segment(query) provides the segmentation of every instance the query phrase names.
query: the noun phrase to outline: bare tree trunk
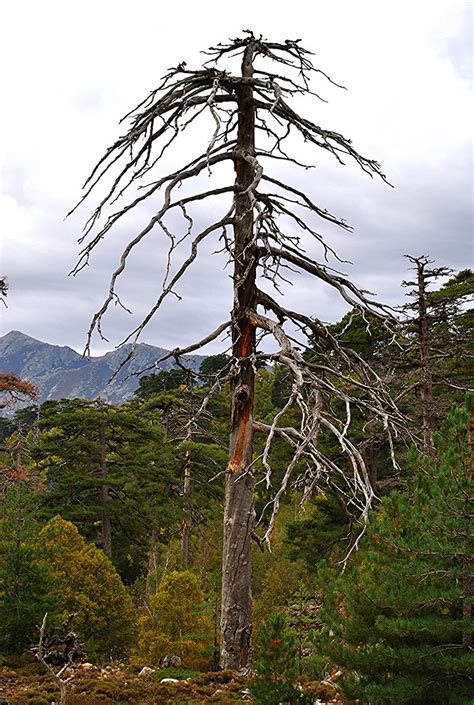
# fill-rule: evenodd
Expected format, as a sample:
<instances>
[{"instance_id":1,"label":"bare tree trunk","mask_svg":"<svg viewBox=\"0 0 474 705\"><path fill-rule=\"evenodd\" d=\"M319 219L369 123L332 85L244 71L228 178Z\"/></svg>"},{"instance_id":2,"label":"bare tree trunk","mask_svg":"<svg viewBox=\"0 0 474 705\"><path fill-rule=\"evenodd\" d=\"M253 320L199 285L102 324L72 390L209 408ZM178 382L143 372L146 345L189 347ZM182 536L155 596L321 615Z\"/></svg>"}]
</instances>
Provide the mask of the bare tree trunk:
<instances>
[{"instance_id":1,"label":"bare tree trunk","mask_svg":"<svg viewBox=\"0 0 474 705\"><path fill-rule=\"evenodd\" d=\"M432 349L434 338L429 326L446 320L446 310L441 302L441 308L429 297L428 287L432 281L452 273L451 269L444 267L429 268L432 261L425 255L418 257L407 255L405 256L415 265L412 269L416 272L416 280L403 282L403 286L414 286L414 289L407 294L415 300L404 307L416 311L416 317L410 321L410 327L414 324L416 328L417 338L416 342L419 361L420 381L419 379L422 425L421 431L422 437L422 449L425 454L434 457L435 453L433 442L433 431L435 423L435 407L433 389L434 368L432 354Z\"/></svg>"},{"instance_id":2,"label":"bare tree trunk","mask_svg":"<svg viewBox=\"0 0 474 705\"><path fill-rule=\"evenodd\" d=\"M419 353L421 370L420 391L422 414L422 433L423 451L428 454L432 454L433 450L433 444L432 431L433 427L432 412L433 395L432 386L432 374L430 362L429 323L428 319L425 270L425 262L421 259L416 260L418 297L418 321Z\"/></svg>"},{"instance_id":3,"label":"bare tree trunk","mask_svg":"<svg viewBox=\"0 0 474 705\"><path fill-rule=\"evenodd\" d=\"M107 483L108 473L106 455L106 446L105 421L101 421L99 431L100 461L100 476L102 483L100 489L100 499L102 506L101 531L102 535L102 549L110 558L112 554L112 529L110 516L108 512L109 492L109 486Z\"/></svg>"},{"instance_id":4,"label":"bare tree trunk","mask_svg":"<svg viewBox=\"0 0 474 705\"><path fill-rule=\"evenodd\" d=\"M238 109L238 131L235 163L237 192L234 231L234 305L232 321L233 357L240 362L231 386L232 400L229 463L226 476L224 523L222 598L221 617L221 668L245 672L251 670L253 657L252 638L251 547L251 535L254 523L253 499L255 479L251 468L253 452L253 409L255 373L249 356L255 351L255 329L248 315L256 306L256 261L253 240L253 204L248 189L255 177L254 155L255 147L255 111L253 103L253 88L241 84L236 90ZM242 76L252 77L254 45L250 43L245 50L242 63Z\"/></svg>"},{"instance_id":5,"label":"bare tree trunk","mask_svg":"<svg viewBox=\"0 0 474 705\"><path fill-rule=\"evenodd\" d=\"M157 528L153 527L151 531L150 543L150 547L148 555L148 566L146 582L146 591L147 595L152 595L157 591L158 583L158 571L157 550L157 546L159 538L159 534Z\"/></svg>"},{"instance_id":6,"label":"bare tree trunk","mask_svg":"<svg viewBox=\"0 0 474 705\"><path fill-rule=\"evenodd\" d=\"M191 565L190 544L190 531L191 527L189 519L187 517L183 520L181 529L182 533L182 548L183 562L185 567L187 568ZM190 458L191 454L191 450L185 450L185 460L183 484L183 493L185 500L190 491L191 471L191 462ZM191 431L189 430L185 440L189 440L191 436Z\"/></svg>"},{"instance_id":7,"label":"bare tree trunk","mask_svg":"<svg viewBox=\"0 0 474 705\"><path fill-rule=\"evenodd\" d=\"M418 301L419 309L419 345L421 369L421 393L422 415L422 430L423 448L426 453L431 453L433 446L432 429L433 425L432 420L432 403L433 399L432 384L432 375L429 356L429 338L425 279L422 265L418 263L418 293L419 297Z\"/></svg>"}]
</instances>

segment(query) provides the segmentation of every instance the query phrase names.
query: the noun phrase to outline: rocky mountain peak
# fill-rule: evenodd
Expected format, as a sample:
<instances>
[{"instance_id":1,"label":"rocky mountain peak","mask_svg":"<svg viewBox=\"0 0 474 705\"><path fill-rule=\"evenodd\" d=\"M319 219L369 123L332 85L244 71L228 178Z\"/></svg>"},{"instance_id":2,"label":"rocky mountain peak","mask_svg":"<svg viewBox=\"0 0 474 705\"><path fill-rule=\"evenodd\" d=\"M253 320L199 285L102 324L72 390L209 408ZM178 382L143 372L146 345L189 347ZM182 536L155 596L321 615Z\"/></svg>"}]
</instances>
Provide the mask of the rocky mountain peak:
<instances>
[{"instance_id":1,"label":"rocky mountain peak","mask_svg":"<svg viewBox=\"0 0 474 705\"><path fill-rule=\"evenodd\" d=\"M38 386L40 403L49 399L72 398L96 399L100 396L113 403L124 401L132 396L139 383L139 375L132 374L148 368L167 353L165 349L143 343L137 345L133 356L122 368L117 376L110 382L112 375L130 352L131 345L122 346L101 356L85 358L68 346L52 345L31 337L19 331L11 331L0 338L0 372L12 372ZM204 357L197 355L183 356L184 363L194 370L198 370ZM170 369L175 366L174 362L168 360L158 366L162 369Z\"/></svg>"}]
</instances>

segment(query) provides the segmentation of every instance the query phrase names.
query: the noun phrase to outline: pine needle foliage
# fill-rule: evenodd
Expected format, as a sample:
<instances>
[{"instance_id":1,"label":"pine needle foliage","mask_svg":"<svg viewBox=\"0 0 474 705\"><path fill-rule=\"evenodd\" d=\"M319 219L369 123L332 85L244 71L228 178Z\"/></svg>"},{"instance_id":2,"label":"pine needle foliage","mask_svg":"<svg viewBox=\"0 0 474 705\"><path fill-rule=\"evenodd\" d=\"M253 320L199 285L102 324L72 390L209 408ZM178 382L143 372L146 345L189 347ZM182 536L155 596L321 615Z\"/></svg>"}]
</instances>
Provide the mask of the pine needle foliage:
<instances>
[{"instance_id":1,"label":"pine needle foliage","mask_svg":"<svg viewBox=\"0 0 474 705\"><path fill-rule=\"evenodd\" d=\"M0 497L0 655L19 654L30 646L37 633L37 625L41 622L44 612L53 610L54 602L49 592L51 587L51 575L37 540L39 525L36 519L38 500L37 493L33 492L28 482L20 480L5 487Z\"/></svg>"},{"instance_id":2,"label":"pine needle foliage","mask_svg":"<svg viewBox=\"0 0 474 705\"><path fill-rule=\"evenodd\" d=\"M257 679L250 685L249 689L257 705L274 705L278 703L282 705L309 705L311 698L296 686L298 671L298 648L294 633L287 625L283 614L276 613L270 617L266 624L262 625L260 636L260 657L256 664Z\"/></svg>"},{"instance_id":3,"label":"pine needle foliage","mask_svg":"<svg viewBox=\"0 0 474 705\"><path fill-rule=\"evenodd\" d=\"M321 649L336 664L350 672L343 686L348 697L370 705L466 705L471 702L474 690L474 653L472 647L472 631L470 558L472 551L472 438L474 402L471 396L463 408L454 409L436 438L436 459L412 453L413 478L408 493L393 493L384 499L380 510L350 568L342 575L333 569L322 570L320 577L325 589L325 618L327 630Z\"/></svg>"}]
</instances>

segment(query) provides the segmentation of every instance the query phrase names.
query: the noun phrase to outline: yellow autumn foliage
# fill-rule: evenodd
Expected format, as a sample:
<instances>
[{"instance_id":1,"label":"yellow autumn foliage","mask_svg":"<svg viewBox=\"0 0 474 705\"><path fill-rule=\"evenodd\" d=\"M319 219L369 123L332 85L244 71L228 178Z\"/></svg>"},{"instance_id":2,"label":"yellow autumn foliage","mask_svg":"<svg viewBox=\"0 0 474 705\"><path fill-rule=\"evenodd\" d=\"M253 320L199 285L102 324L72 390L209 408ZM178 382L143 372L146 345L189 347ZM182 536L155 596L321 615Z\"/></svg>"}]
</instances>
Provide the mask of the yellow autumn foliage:
<instances>
[{"instance_id":1,"label":"yellow autumn foliage","mask_svg":"<svg viewBox=\"0 0 474 705\"><path fill-rule=\"evenodd\" d=\"M140 619L140 628L138 648L135 661L150 664L158 664L165 656L177 655L186 663L203 656L211 642L212 627L211 620L206 608L204 594L199 577L190 571L173 571L163 578L156 593L150 598L147 612Z\"/></svg>"},{"instance_id":2,"label":"yellow autumn foliage","mask_svg":"<svg viewBox=\"0 0 474 705\"><path fill-rule=\"evenodd\" d=\"M133 634L134 611L131 599L113 564L103 551L85 541L74 524L57 515L47 523L40 533L40 542L53 573L53 585L52 596L58 605L62 618L76 614L70 625L86 643L86 650L89 658L100 657L116 657L127 651Z\"/></svg>"}]
</instances>

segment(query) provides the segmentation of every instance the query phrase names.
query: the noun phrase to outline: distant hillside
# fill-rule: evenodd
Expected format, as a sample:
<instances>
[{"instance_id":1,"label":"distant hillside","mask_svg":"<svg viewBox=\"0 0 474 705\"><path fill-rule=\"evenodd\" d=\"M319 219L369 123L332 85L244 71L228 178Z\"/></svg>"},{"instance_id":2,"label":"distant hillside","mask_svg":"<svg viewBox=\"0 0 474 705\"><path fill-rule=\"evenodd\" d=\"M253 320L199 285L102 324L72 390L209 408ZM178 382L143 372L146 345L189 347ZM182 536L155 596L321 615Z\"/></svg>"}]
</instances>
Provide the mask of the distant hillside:
<instances>
[{"instance_id":1,"label":"distant hillside","mask_svg":"<svg viewBox=\"0 0 474 705\"><path fill-rule=\"evenodd\" d=\"M85 358L69 347L53 345L37 340L18 331L13 331L0 338L0 372L12 372L38 386L40 397L40 403L50 399L73 398L95 399L99 396L112 403L123 401L131 397L138 384L138 376L129 377L131 373L142 370L151 365L168 351L143 343L137 345L134 357L124 365L115 379L108 385L110 378L130 351L131 345L125 345L102 356ZM185 365L196 372L205 356L190 355L182 358ZM171 359L160 364L160 369L168 370L176 366Z\"/></svg>"}]
</instances>

